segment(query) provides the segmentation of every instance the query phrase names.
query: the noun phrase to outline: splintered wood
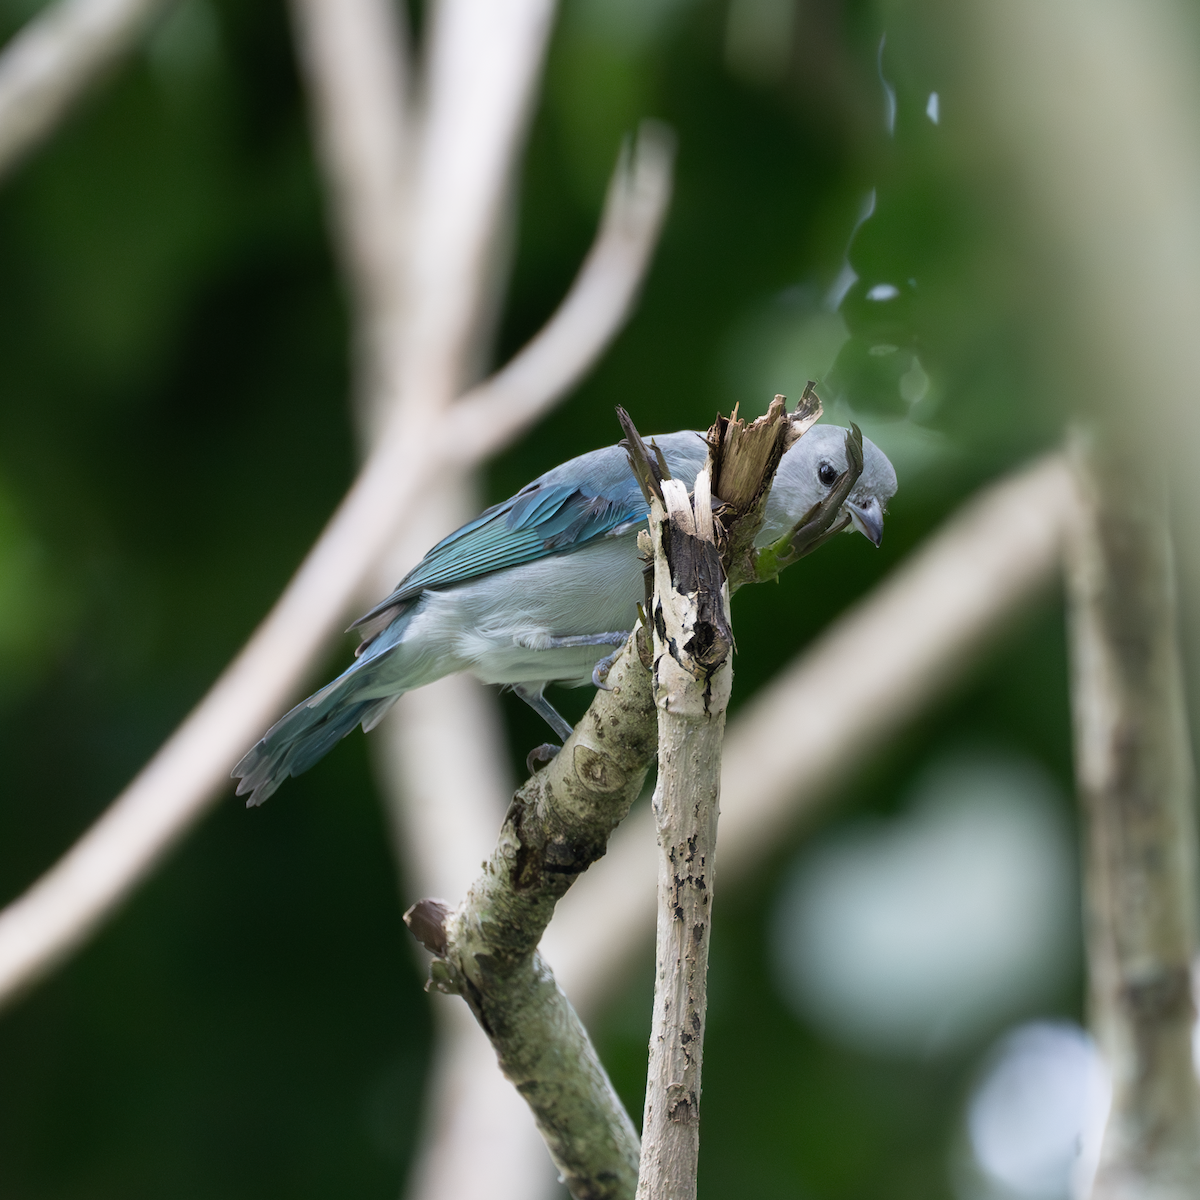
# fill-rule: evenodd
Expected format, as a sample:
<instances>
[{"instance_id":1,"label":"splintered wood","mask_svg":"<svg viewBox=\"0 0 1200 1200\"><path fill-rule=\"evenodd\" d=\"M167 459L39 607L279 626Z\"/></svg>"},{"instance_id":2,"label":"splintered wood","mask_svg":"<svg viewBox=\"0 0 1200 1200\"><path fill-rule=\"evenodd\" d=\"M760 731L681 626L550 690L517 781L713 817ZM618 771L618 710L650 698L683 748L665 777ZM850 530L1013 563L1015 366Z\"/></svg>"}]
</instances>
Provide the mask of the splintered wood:
<instances>
[{"instance_id":1,"label":"splintered wood","mask_svg":"<svg viewBox=\"0 0 1200 1200\"><path fill-rule=\"evenodd\" d=\"M662 481L662 500L652 499L654 695L659 715L659 773L653 801L659 845L656 981L638 1196L642 1200L688 1200L695 1196L707 973L722 744L732 677L728 592L715 539L708 469L698 475L691 501L679 481Z\"/></svg>"}]
</instances>

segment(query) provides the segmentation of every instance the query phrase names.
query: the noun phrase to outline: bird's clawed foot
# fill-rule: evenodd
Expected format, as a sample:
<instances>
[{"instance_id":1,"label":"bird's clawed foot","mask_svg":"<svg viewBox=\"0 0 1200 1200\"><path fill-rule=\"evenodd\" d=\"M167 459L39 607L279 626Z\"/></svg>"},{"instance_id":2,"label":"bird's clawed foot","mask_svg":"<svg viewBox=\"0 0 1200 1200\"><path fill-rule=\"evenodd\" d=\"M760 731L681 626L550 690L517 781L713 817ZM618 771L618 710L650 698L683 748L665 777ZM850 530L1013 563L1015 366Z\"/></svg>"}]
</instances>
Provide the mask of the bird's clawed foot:
<instances>
[{"instance_id":1,"label":"bird's clawed foot","mask_svg":"<svg viewBox=\"0 0 1200 1200\"><path fill-rule=\"evenodd\" d=\"M531 776L538 770L544 768L561 750L560 746L550 743L544 743L529 751L526 760L526 767Z\"/></svg>"},{"instance_id":2,"label":"bird's clawed foot","mask_svg":"<svg viewBox=\"0 0 1200 1200\"><path fill-rule=\"evenodd\" d=\"M606 682L608 674L619 655L624 644L623 642L621 647L601 659L595 664L592 674L592 684L600 690L611 691L612 689Z\"/></svg>"},{"instance_id":3,"label":"bird's clawed foot","mask_svg":"<svg viewBox=\"0 0 1200 1200\"><path fill-rule=\"evenodd\" d=\"M605 632L597 634L550 637L546 649L555 649L588 646L600 646L605 645L614 647L613 652L599 660L595 665L591 676L593 685L602 690L612 690L604 682L610 669L630 635L630 630Z\"/></svg>"}]
</instances>

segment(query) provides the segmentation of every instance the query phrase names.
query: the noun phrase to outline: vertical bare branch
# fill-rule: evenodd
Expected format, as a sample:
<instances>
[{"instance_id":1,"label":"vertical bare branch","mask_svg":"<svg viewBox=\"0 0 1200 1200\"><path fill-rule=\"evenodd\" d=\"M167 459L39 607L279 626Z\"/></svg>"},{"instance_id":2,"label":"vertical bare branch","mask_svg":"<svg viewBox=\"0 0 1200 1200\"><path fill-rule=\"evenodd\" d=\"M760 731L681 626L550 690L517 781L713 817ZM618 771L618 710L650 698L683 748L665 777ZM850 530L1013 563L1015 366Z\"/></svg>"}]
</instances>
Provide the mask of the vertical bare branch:
<instances>
[{"instance_id":1,"label":"vertical bare branch","mask_svg":"<svg viewBox=\"0 0 1200 1200\"><path fill-rule=\"evenodd\" d=\"M659 768L653 803L659 845L656 978L643 1128L644 1141L637 1191L638 1200L689 1200L696 1195L702 1057L707 998L707 967L714 874L721 757L726 711L732 685L732 633L729 623L729 592L715 540L707 467L697 477L692 500L679 480L665 480L651 504L649 537L653 548L654 697L658 714Z\"/></svg>"},{"instance_id":2,"label":"vertical bare branch","mask_svg":"<svg viewBox=\"0 0 1200 1200\"><path fill-rule=\"evenodd\" d=\"M1192 1064L1193 1003L1189 968L1196 948L1196 854L1191 755L1184 710L1165 490L1134 453L1078 442L1075 457L1081 495L1080 517L1067 546L1077 774L1086 823L1086 911L1092 1020L1113 1076L1114 1096L1094 1191L1097 1200L1164 1200L1195 1196L1200 1173L1200 1093Z\"/></svg>"},{"instance_id":3,"label":"vertical bare branch","mask_svg":"<svg viewBox=\"0 0 1200 1200\"><path fill-rule=\"evenodd\" d=\"M412 153L401 271L394 278L401 306L388 321L373 371L380 385L366 416L376 429L389 411L415 424L430 413L445 409L477 376L503 284L505 225L554 9L552 0L441 0L430 8ZM461 896L491 842L512 787L496 697L465 676L444 679L397 708L377 733L374 747L397 847L415 879L432 877L451 890L433 893ZM460 1014L438 1013L439 1057L447 1070L475 1072L461 1078L474 1087L453 1106L431 1105L412 1179L422 1200L488 1193L518 1200L547 1169L523 1105L507 1100L480 1108L496 1089L484 1080L499 1073L479 1052L475 1034ZM394 551L379 562L373 587L384 594L430 544L473 515L476 488L470 471L450 469L429 490ZM462 1136L508 1142L508 1170L498 1177ZM456 829L431 828L428 813L439 808ZM435 1100L454 1080L434 1076L430 1091ZM435 792L435 778L455 798L447 805Z\"/></svg>"},{"instance_id":4,"label":"vertical bare branch","mask_svg":"<svg viewBox=\"0 0 1200 1200\"><path fill-rule=\"evenodd\" d=\"M765 416L750 424L719 416L708 434L709 456L689 498L684 484L669 477L660 455L652 455L624 410L618 409L632 468L650 507L649 531L639 536L652 562L653 690L658 729L658 773L653 805L658 844L656 977L643 1127L644 1139L637 1190L638 1200L693 1200L697 1186L702 1058L707 999L707 962L715 879L715 853L725 719L732 683L732 648L727 574L730 558L753 579L753 542L762 522L767 495L783 453L816 419L821 408L810 388L790 419L782 397L776 397ZM712 506L711 479L719 479L724 499L719 544ZM825 516L825 529L837 517L834 509Z\"/></svg>"}]
</instances>

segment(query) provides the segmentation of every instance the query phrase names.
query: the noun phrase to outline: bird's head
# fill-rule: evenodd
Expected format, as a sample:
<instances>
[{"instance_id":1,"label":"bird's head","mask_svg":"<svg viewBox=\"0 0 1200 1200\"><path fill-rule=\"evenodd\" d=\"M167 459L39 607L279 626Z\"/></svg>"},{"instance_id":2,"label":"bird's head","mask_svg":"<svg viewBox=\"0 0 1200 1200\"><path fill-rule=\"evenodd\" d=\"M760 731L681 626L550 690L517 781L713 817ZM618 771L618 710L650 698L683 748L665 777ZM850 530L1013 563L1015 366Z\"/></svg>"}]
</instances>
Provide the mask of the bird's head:
<instances>
[{"instance_id":1,"label":"bird's head","mask_svg":"<svg viewBox=\"0 0 1200 1200\"><path fill-rule=\"evenodd\" d=\"M814 425L787 453L779 466L768 502L763 527L755 543L765 545L780 537L826 496L840 475L847 469L846 442L847 430L838 425ZM897 477L890 461L874 443L863 437L863 469L857 482L842 506L850 521L850 526L879 546L882 540L884 515L887 505L897 491Z\"/></svg>"}]
</instances>

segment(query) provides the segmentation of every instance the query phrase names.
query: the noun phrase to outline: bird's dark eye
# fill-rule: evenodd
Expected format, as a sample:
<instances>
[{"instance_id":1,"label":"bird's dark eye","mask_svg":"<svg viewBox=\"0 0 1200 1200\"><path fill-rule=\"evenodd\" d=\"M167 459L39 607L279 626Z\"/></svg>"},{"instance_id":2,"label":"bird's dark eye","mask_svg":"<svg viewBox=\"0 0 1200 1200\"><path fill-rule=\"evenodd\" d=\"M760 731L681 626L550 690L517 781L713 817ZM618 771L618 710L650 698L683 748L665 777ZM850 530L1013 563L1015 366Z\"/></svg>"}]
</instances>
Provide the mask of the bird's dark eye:
<instances>
[{"instance_id":1,"label":"bird's dark eye","mask_svg":"<svg viewBox=\"0 0 1200 1200\"><path fill-rule=\"evenodd\" d=\"M837 478L838 473L832 464L828 461L824 461L819 465L818 472L818 476L821 483L827 487L833 484Z\"/></svg>"}]
</instances>

